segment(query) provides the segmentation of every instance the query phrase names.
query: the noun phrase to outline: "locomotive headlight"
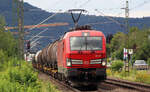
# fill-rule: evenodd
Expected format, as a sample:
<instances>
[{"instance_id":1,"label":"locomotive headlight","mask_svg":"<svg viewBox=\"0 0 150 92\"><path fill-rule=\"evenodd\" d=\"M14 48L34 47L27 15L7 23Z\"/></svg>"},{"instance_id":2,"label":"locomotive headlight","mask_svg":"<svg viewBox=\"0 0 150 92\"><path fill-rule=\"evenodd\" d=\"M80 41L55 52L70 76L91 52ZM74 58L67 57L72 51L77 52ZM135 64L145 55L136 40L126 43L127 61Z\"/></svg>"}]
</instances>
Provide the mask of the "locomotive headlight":
<instances>
[{"instance_id":1,"label":"locomotive headlight","mask_svg":"<svg viewBox=\"0 0 150 92\"><path fill-rule=\"evenodd\" d=\"M67 66L71 66L72 65L70 59L67 58L66 60L66 64Z\"/></svg>"},{"instance_id":2,"label":"locomotive headlight","mask_svg":"<svg viewBox=\"0 0 150 92\"><path fill-rule=\"evenodd\" d=\"M101 64L102 60L101 59L98 59L94 60L90 60L90 64Z\"/></svg>"},{"instance_id":3,"label":"locomotive headlight","mask_svg":"<svg viewBox=\"0 0 150 92\"><path fill-rule=\"evenodd\" d=\"M102 66L106 66L106 61L103 61L102 64Z\"/></svg>"},{"instance_id":4,"label":"locomotive headlight","mask_svg":"<svg viewBox=\"0 0 150 92\"><path fill-rule=\"evenodd\" d=\"M71 59L72 64L83 64L83 62L84 61L80 60Z\"/></svg>"}]
</instances>

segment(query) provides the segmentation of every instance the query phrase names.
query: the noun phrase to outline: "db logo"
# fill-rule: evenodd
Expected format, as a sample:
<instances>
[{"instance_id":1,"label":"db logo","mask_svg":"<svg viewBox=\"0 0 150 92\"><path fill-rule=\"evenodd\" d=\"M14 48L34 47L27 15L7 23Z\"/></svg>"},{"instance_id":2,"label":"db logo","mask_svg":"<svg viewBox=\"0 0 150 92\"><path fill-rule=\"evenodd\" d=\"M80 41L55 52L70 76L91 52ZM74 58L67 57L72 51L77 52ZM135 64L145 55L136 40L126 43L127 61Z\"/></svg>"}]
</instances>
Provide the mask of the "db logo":
<instances>
[{"instance_id":1,"label":"db logo","mask_svg":"<svg viewBox=\"0 0 150 92\"><path fill-rule=\"evenodd\" d=\"M83 63L87 64L90 62L86 61Z\"/></svg>"}]
</instances>

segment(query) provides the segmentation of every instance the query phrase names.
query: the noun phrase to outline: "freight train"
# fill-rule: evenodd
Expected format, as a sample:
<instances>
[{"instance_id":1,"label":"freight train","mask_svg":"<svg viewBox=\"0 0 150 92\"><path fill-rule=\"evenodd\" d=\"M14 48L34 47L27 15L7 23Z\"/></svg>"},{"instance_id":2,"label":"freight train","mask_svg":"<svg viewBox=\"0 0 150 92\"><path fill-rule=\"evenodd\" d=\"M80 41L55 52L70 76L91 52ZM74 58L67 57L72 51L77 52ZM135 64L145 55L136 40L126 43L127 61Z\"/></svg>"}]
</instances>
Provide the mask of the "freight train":
<instances>
[{"instance_id":1,"label":"freight train","mask_svg":"<svg viewBox=\"0 0 150 92\"><path fill-rule=\"evenodd\" d=\"M101 31L91 30L90 28L86 27L80 27L68 32L62 37L58 40L50 44L45 48L42 50L37 52L33 61L33 67L34 67L51 75L60 80L62 80L68 82L72 84L83 85L94 85L106 79L106 63L107 65L106 58L106 39L104 35Z\"/></svg>"}]
</instances>

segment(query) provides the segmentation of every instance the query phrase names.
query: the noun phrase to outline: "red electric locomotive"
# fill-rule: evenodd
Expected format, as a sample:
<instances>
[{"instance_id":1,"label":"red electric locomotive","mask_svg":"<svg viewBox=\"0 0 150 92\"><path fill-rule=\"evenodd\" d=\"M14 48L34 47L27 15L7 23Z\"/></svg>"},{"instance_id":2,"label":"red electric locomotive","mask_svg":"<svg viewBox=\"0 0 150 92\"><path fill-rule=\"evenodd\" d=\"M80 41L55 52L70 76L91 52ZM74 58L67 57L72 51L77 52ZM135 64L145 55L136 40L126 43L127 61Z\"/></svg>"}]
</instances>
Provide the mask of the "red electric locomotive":
<instances>
[{"instance_id":1,"label":"red electric locomotive","mask_svg":"<svg viewBox=\"0 0 150 92\"><path fill-rule=\"evenodd\" d=\"M82 83L80 84L86 83L87 85L88 81L90 83L100 82L98 81L105 80L106 78L106 40L104 35L102 32L93 30L74 30L76 31L69 32L65 34L65 35L58 44L57 55L58 72L64 74L65 77L73 82Z\"/></svg>"},{"instance_id":2,"label":"red electric locomotive","mask_svg":"<svg viewBox=\"0 0 150 92\"><path fill-rule=\"evenodd\" d=\"M83 26L85 27L75 28L75 29L71 31L66 33L62 38L56 41L49 45L41 51L39 52L35 55L35 59L33 63L33 66L50 74L56 78L61 79L59 80L64 80L70 83L77 84L86 85L93 84L97 84L97 83L106 79L106 39L104 35L101 31L92 30L87 26Z\"/></svg>"}]
</instances>

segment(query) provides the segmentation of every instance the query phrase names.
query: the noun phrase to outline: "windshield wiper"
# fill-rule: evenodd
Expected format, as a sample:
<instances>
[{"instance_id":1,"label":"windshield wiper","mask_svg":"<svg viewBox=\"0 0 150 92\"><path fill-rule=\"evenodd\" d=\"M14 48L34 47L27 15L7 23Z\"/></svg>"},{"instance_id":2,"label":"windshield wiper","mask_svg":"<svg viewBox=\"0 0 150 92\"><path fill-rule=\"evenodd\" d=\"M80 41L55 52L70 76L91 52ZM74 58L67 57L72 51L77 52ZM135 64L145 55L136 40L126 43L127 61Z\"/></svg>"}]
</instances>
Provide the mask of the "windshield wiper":
<instances>
[{"instance_id":1,"label":"windshield wiper","mask_svg":"<svg viewBox=\"0 0 150 92\"><path fill-rule=\"evenodd\" d=\"M88 40L87 39L86 37L86 51L88 46L89 49L90 47L91 52L94 53L95 53L95 52L91 46Z\"/></svg>"},{"instance_id":2,"label":"windshield wiper","mask_svg":"<svg viewBox=\"0 0 150 92\"><path fill-rule=\"evenodd\" d=\"M77 52L82 53L82 49L81 51L82 47L82 43L80 49L80 50Z\"/></svg>"},{"instance_id":3,"label":"windshield wiper","mask_svg":"<svg viewBox=\"0 0 150 92\"><path fill-rule=\"evenodd\" d=\"M87 43L88 48L90 48L90 50L92 53L96 53L95 52L89 43Z\"/></svg>"},{"instance_id":4,"label":"windshield wiper","mask_svg":"<svg viewBox=\"0 0 150 92\"><path fill-rule=\"evenodd\" d=\"M81 44L79 51L77 52L82 53L82 50L81 50L84 44L83 45L80 39L80 46Z\"/></svg>"}]
</instances>

